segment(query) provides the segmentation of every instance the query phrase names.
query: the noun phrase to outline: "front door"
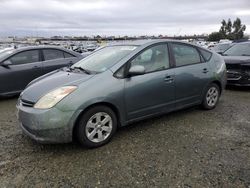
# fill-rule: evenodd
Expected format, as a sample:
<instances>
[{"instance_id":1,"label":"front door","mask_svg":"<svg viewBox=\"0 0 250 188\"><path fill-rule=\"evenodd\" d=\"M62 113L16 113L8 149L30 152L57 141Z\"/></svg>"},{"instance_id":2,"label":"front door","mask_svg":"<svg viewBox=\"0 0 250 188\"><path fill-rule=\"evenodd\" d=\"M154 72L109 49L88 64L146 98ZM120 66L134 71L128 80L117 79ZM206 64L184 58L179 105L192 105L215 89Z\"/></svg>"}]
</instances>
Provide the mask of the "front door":
<instances>
[{"instance_id":1,"label":"front door","mask_svg":"<svg viewBox=\"0 0 250 188\"><path fill-rule=\"evenodd\" d=\"M42 64L40 60L39 50L30 50L22 52L21 52L14 55L5 61L10 61L12 64L7 67L1 67L0 83L1 87L0 88L0 93L9 94L19 92L23 90L27 85L30 82L34 79L42 75Z\"/></svg>"},{"instance_id":2,"label":"front door","mask_svg":"<svg viewBox=\"0 0 250 188\"><path fill-rule=\"evenodd\" d=\"M151 115L172 110L174 107L175 98L174 73L172 69L170 69L169 57L168 48L167 44L161 44L149 48L145 50L135 57L130 63L130 67L137 65L141 65L145 67L145 74L141 75L133 76L125 79L125 100L127 115L128 120L136 119L144 116Z\"/></svg>"}]
</instances>

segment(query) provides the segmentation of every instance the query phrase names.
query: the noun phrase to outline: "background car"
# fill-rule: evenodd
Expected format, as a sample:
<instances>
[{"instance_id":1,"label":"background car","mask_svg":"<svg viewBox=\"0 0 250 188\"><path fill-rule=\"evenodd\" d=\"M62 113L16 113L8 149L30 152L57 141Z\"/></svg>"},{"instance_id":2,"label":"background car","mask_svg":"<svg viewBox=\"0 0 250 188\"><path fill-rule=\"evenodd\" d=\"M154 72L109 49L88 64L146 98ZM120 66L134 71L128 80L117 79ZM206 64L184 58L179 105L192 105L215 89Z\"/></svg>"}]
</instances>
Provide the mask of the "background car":
<instances>
[{"instance_id":1,"label":"background car","mask_svg":"<svg viewBox=\"0 0 250 188\"><path fill-rule=\"evenodd\" d=\"M29 82L38 77L52 71L62 67L69 66L73 64L83 58L80 54L63 48L51 46L37 46L33 47L27 47L16 49L11 49L0 52L0 96L7 96L14 95L21 92L26 86Z\"/></svg>"},{"instance_id":2,"label":"background car","mask_svg":"<svg viewBox=\"0 0 250 188\"><path fill-rule=\"evenodd\" d=\"M228 76L227 83L228 85L245 86L250 86L250 42L244 42L242 43L237 43L222 54L224 58L226 64L227 70L227 78Z\"/></svg>"},{"instance_id":3,"label":"background car","mask_svg":"<svg viewBox=\"0 0 250 188\"><path fill-rule=\"evenodd\" d=\"M89 51L87 50L84 52L80 54L84 57L84 58L99 50L103 48L105 46L102 46L97 48L93 51Z\"/></svg>"},{"instance_id":4,"label":"background car","mask_svg":"<svg viewBox=\"0 0 250 188\"><path fill-rule=\"evenodd\" d=\"M231 47L232 46L234 45L231 41L230 42L226 42L220 43L215 44L214 46L209 48L210 50L214 51L219 54L221 54Z\"/></svg>"},{"instance_id":5,"label":"background car","mask_svg":"<svg viewBox=\"0 0 250 188\"><path fill-rule=\"evenodd\" d=\"M202 105L202 107L209 110L215 108L218 102L226 81L226 73L225 64L223 58L219 55L203 48L186 43L176 41L160 40L148 42L141 44L128 44L108 46L99 50L78 62L68 69L62 69L49 75L34 80L22 93L18 101L17 107L20 124L23 131L32 138L40 142L52 142L57 143L70 142L74 136L82 145L89 147L98 147L108 142L114 134L118 126L123 126L142 119L195 105Z\"/></svg>"}]
</instances>

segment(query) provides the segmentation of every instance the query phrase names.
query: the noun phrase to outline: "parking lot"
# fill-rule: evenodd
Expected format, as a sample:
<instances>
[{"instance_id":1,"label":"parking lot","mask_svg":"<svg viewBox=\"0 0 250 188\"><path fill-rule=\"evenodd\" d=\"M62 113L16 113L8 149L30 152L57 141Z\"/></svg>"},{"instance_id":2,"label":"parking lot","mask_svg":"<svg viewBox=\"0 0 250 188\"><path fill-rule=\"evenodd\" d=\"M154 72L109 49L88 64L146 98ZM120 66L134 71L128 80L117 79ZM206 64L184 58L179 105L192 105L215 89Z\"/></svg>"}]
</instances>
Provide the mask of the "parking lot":
<instances>
[{"instance_id":1,"label":"parking lot","mask_svg":"<svg viewBox=\"0 0 250 188\"><path fill-rule=\"evenodd\" d=\"M225 91L217 108L211 111L204 111L196 107L169 114L156 118L136 123L120 129L111 142L100 148L89 150L82 148L77 143L54 145L41 145L22 135L15 116L15 106L17 98L0 100L0 123L1 127L0 136L0 187L56 187L60 186L67 187L187 187L250 187L250 89L243 89L232 88Z\"/></svg>"}]
</instances>

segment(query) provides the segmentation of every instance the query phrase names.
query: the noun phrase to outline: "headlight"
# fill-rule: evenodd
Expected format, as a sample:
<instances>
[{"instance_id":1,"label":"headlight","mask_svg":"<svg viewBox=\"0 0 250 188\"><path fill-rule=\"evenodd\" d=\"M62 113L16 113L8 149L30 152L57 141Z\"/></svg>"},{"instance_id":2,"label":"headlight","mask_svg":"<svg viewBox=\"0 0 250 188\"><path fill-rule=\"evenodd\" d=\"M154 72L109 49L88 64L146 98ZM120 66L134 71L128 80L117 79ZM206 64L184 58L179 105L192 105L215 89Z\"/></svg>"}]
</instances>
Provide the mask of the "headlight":
<instances>
[{"instance_id":1,"label":"headlight","mask_svg":"<svg viewBox=\"0 0 250 188\"><path fill-rule=\"evenodd\" d=\"M54 106L65 97L74 91L74 90L78 88L75 86L67 86L59 88L58 88L48 93L39 99L37 103L34 106L34 108L39 109L45 109L52 108Z\"/></svg>"}]
</instances>

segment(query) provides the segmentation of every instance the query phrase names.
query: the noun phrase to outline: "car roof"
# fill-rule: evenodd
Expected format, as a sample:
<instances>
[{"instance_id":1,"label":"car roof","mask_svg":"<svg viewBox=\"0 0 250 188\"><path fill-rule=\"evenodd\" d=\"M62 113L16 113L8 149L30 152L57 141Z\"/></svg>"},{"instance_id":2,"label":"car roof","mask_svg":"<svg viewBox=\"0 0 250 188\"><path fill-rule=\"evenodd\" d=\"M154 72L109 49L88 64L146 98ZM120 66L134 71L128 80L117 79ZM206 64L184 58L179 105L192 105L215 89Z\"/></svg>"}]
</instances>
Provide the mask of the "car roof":
<instances>
[{"instance_id":1,"label":"car roof","mask_svg":"<svg viewBox=\"0 0 250 188\"><path fill-rule=\"evenodd\" d=\"M250 41L245 41L243 42L239 42L234 44L250 44Z\"/></svg>"},{"instance_id":2,"label":"car roof","mask_svg":"<svg viewBox=\"0 0 250 188\"><path fill-rule=\"evenodd\" d=\"M20 51L29 50L40 49L49 48L63 50L68 50L62 47L50 45L37 45L39 46L34 46L20 47L15 50Z\"/></svg>"},{"instance_id":3,"label":"car roof","mask_svg":"<svg viewBox=\"0 0 250 188\"><path fill-rule=\"evenodd\" d=\"M126 41L112 42L107 44L107 46L113 46L128 45L132 45L139 46L152 42L153 40L148 39L146 40L138 40L130 41Z\"/></svg>"},{"instance_id":4,"label":"car roof","mask_svg":"<svg viewBox=\"0 0 250 188\"><path fill-rule=\"evenodd\" d=\"M0 57L0 61L2 61L17 53L28 50L46 49L53 49L62 50L71 54L76 55L74 56L79 57L83 56L79 53L75 52L71 50L69 50L65 48L56 46L48 45L41 45L37 46L34 46L20 47L16 49L8 49L13 51L14 52L10 54L1 58Z\"/></svg>"},{"instance_id":5,"label":"car roof","mask_svg":"<svg viewBox=\"0 0 250 188\"><path fill-rule=\"evenodd\" d=\"M117 42L106 45L109 46L113 46L130 45L139 46L144 48L145 47L155 44L167 42L174 42L190 45L194 46L201 49L205 49L204 50L212 52L212 51L196 44L188 42L178 40L168 39L148 39L146 40L141 40L131 41Z\"/></svg>"},{"instance_id":6,"label":"car roof","mask_svg":"<svg viewBox=\"0 0 250 188\"><path fill-rule=\"evenodd\" d=\"M127 45L131 45L140 46L149 45L165 42L177 42L187 44L189 44L200 47L201 46L196 45L192 43L189 43L184 41L169 39L147 39L143 40L140 40L130 41L116 42L108 44L107 46L112 46Z\"/></svg>"}]
</instances>

